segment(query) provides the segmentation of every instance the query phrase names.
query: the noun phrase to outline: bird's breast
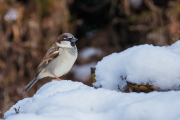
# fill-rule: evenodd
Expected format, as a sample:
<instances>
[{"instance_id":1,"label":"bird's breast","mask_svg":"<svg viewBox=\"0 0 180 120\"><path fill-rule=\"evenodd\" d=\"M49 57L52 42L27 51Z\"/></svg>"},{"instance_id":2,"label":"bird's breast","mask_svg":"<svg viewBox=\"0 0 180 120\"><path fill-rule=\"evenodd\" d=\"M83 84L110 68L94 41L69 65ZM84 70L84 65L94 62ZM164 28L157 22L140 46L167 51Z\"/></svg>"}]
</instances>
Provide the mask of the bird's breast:
<instances>
[{"instance_id":1,"label":"bird's breast","mask_svg":"<svg viewBox=\"0 0 180 120\"><path fill-rule=\"evenodd\" d=\"M72 67L74 63L77 58L77 49L71 49L67 48L69 49L65 48L67 49L60 49L59 56L52 61L49 65L48 68L49 66L49 72L54 74L59 77L65 74L70 71L70 70ZM50 77L52 77L51 75Z\"/></svg>"}]
</instances>

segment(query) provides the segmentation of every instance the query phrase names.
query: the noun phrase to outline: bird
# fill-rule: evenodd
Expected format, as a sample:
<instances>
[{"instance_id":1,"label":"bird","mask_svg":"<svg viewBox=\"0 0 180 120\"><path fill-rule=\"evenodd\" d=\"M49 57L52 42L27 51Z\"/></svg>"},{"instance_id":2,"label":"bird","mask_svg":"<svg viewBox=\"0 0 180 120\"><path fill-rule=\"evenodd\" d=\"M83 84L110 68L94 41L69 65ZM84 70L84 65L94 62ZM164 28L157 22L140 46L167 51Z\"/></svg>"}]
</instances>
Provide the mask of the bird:
<instances>
[{"instance_id":1,"label":"bird","mask_svg":"<svg viewBox=\"0 0 180 120\"><path fill-rule=\"evenodd\" d=\"M71 33L64 33L58 37L56 41L50 48L47 52L42 60L39 65L37 69L37 71L34 77L30 82L22 91L22 92L24 91L27 93L32 86L39 80L45 77L53 77L57 79L54 79L59 81L62 79L58 78L69 72L76 60L78 55L78 51L75 43L78 39L74 37Z\"/></svg>"}]
</instances>

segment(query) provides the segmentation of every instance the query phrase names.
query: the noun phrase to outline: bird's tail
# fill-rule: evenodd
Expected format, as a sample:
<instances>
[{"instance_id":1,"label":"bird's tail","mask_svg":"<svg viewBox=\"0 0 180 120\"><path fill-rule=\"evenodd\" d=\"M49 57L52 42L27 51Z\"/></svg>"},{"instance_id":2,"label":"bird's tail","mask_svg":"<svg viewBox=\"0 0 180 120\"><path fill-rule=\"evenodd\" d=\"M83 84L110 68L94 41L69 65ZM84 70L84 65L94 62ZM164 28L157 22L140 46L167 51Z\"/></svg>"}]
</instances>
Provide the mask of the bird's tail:
<instances>
[{"instance_id":1,"label":"bird's tail","mask_svg":"<svg viewBox=\"0 0 180 120\"><path fill-rule=\"evenodd\" d=\"M22 91L22 92L25 91L27 93L32 86L38 81L35 77Z\"/></svg>"},{"instance_id":2,"label":"bird's tail","mask_svg":"<svg viewBox=\"0 0 180 120\"><path fill-rule=\"evenodd\" d=\"M22 91L22 92L25 91L27 93L29 90L39 79L37 79L37 77L39 73L40 72L38 72L33 79Z\"/></svg>"}]
</instances>

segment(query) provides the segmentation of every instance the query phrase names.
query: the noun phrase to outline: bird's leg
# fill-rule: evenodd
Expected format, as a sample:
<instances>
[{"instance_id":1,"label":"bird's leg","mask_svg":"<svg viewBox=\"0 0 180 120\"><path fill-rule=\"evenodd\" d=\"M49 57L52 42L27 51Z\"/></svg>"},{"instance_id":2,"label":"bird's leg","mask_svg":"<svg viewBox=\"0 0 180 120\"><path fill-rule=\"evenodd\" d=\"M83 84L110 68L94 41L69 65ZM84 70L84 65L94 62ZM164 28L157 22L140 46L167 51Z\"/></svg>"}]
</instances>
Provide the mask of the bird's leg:
<instances>
[{"instance_id":1,"label":"bird's leg","mask_svg":"<svg viewBox=\"0 0 180 120\"><path fill-rule=\"evenodd\" d=\"M54 74L52 75L54 75L56 79L53 79L58 81L63 80L61 79Z\"/></svg>"}]
</instances>

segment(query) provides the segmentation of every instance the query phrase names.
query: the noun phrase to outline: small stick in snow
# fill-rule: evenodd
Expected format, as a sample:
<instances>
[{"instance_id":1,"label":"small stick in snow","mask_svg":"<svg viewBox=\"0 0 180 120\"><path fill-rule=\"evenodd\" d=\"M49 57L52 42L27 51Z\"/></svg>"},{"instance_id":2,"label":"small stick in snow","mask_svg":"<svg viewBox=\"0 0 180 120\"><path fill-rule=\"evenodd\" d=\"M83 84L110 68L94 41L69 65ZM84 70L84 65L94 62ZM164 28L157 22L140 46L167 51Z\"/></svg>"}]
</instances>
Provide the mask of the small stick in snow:
<instances>
[{"instance_id":1,"label":"small stick in snow","mask_svg":"<svg viewBox=\"0 0 180 120\"><path fill-rule=\"evenodd\" d=\"M125 92L121 90L118 84L118 89L122 92L124 93Z\"/></svg>"},{"instance_id":2,"label":"small stick in snow","mask_svg":"<svg viewBox=\"0 0 180 120\"><path fill-rule=\"evenodd\" d=\"M129 88L129 92L133 92L133 87L130 86Z\"/></svg>"},{"instance_id":3,"label":"small stick in snow","mask_svg":"<svg viewBox=\"0 0 180 120\"><path fill-rule=\"evenodd\" d=\"M16 114L20 113L19 112L19 109L14 108Z\"/></svg>"},{"instance_id":4,"label":"small stick in snow","mask_svg":"<svg viewBox=\"0 0 180 120\"><path fill-rule=\"evenodd\" d=\"M156 91L158 91L153 85L152 88Z\"/></svg>"},{"instance_id":5,"label":"small stick in snow","mask_svg":"<svg viewBox=\"0 0 180 120\"><path fill-rule=\"evenodd\" d=\"M94 84L96 81L95 76L95 72L96 68L91 67L91 76Z\"/></svg>"}]
</instances>

